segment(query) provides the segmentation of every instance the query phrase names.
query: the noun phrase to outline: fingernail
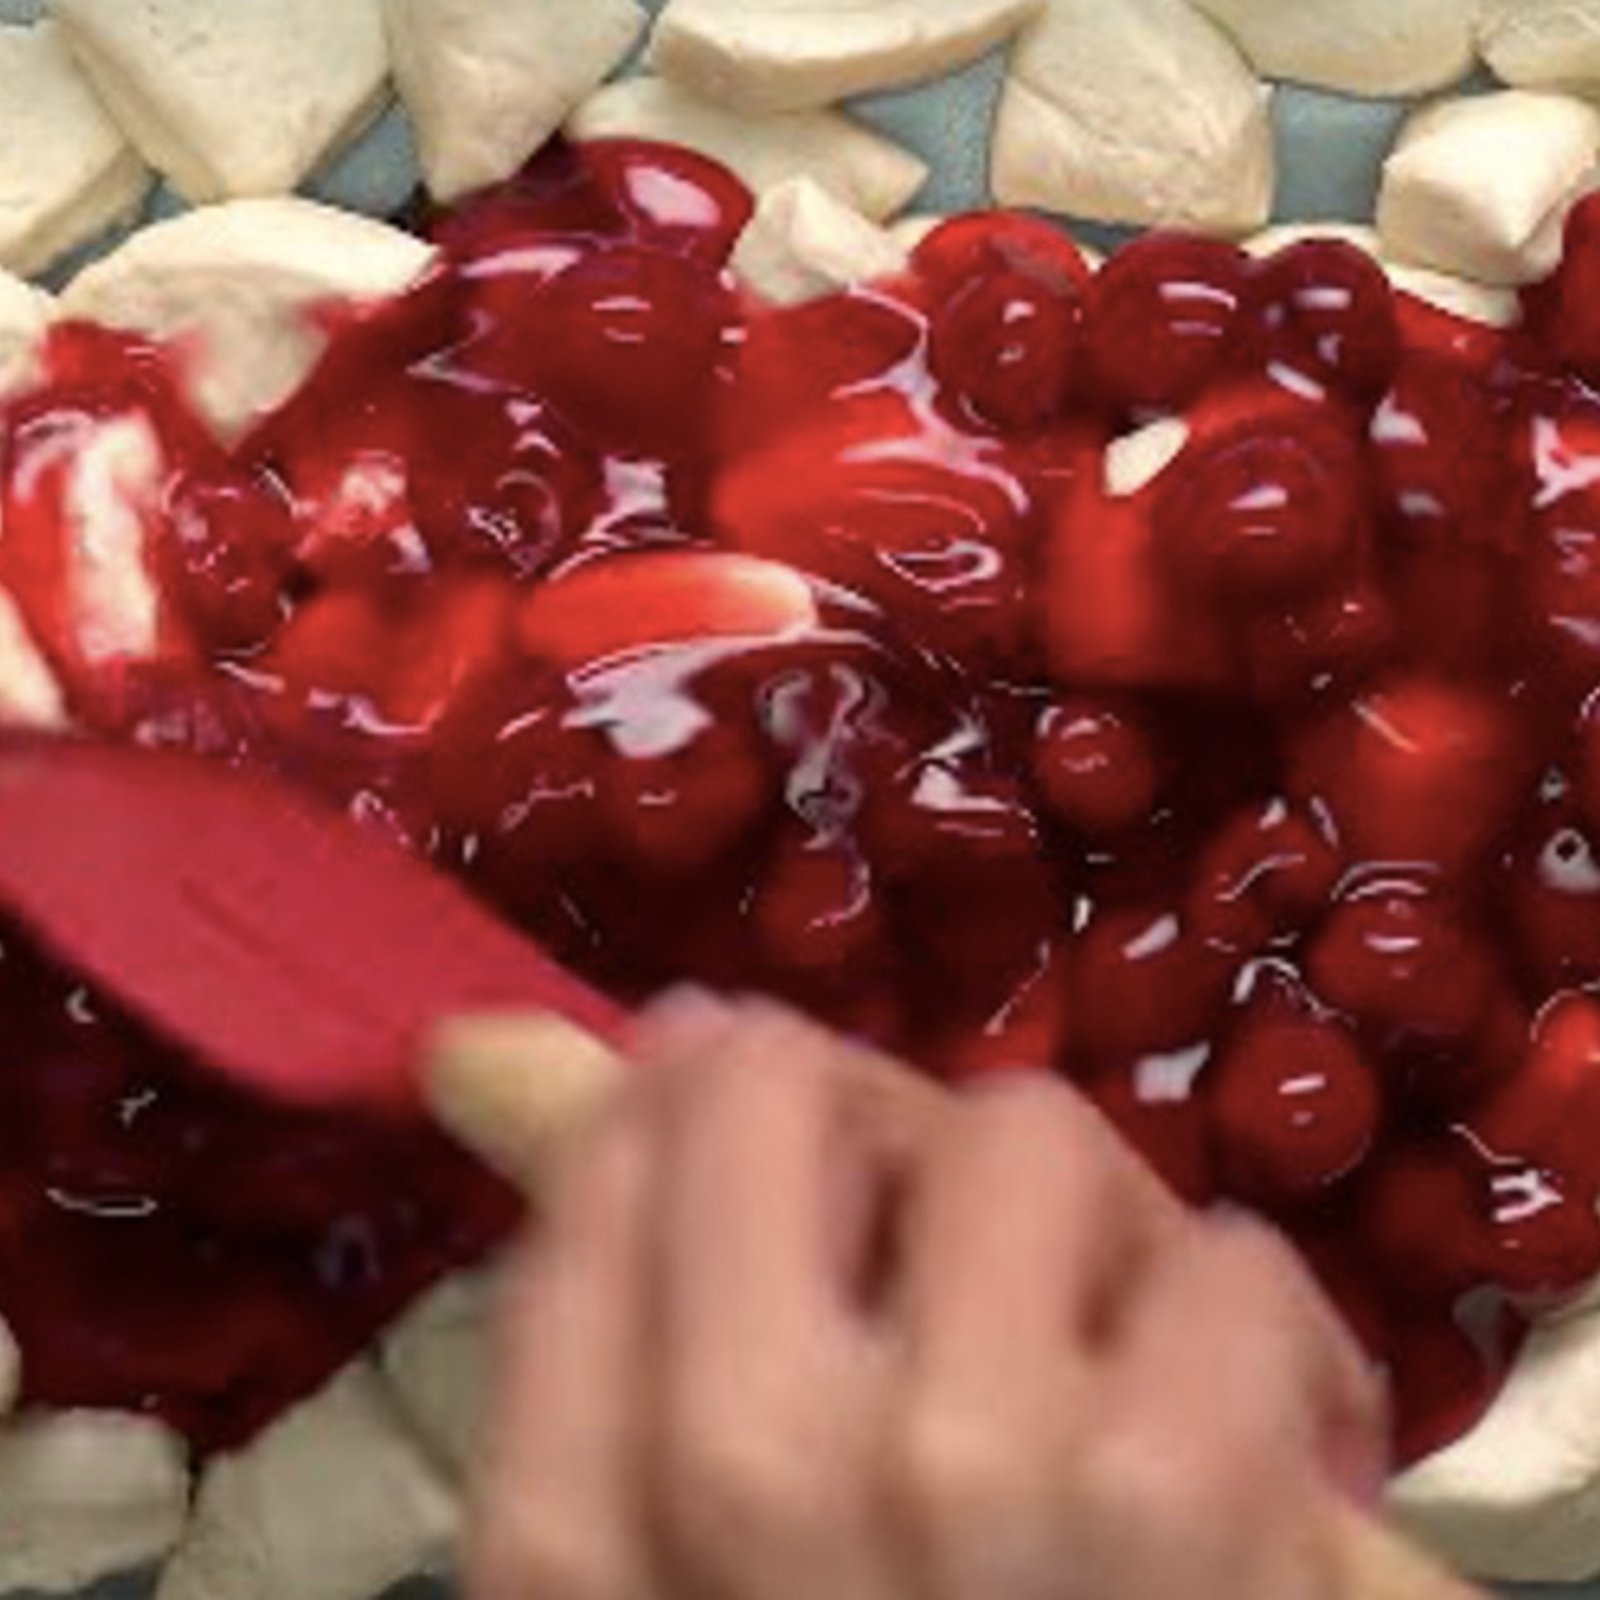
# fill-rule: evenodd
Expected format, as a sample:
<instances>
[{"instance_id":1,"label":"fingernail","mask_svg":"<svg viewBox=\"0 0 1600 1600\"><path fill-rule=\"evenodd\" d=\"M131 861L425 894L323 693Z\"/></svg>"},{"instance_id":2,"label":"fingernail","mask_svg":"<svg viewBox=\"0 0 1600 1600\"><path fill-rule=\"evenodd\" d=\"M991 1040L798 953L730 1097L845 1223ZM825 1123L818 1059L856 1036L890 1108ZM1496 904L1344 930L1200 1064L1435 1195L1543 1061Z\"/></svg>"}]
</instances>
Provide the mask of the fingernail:
<instances>
[{"instance_id":1,"label":"fingernail","mask_svg":"<svg viewBox=\"0 0 1600 1600\"><path fill-rule=\"evenodd\" d=\"M635 1019L632 1041L636 1053L644 1057L679 1057L695 1054L712 1046L731 1027L736 1015L736 1008L707 989L692 985L678 985L666 991L641 1011Z\"/></svg>"}]
</instances>

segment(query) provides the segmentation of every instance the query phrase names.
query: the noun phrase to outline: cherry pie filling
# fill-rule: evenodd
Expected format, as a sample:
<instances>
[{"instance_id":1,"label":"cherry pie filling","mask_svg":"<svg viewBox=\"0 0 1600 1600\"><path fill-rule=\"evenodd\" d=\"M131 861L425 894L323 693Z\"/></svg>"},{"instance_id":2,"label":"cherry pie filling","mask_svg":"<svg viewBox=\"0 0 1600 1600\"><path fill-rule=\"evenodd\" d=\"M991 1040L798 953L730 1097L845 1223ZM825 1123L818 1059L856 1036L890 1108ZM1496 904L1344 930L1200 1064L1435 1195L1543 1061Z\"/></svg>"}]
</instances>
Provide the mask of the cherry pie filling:
<instances>
[{"instance_id":1,"label":"cherry pie filling","mask_svg":"<svg viewBox=\"0 0 1600 1600\"><path fill-rule=\"evenodd\" d=\"M775 992L950 1079L1045 1064L1081 1085L1186 1198L1256 1205L1292 1235L1394 1382L1406 1460L1457 1436L1488 1404L1528 1322L1600 1269L1600 427L1600 200L1574 213L1564 263L1510 332L1468 324L1398 293L1349 245L1303 242L1258 263L1228 244L1154 234L1092 274L1063 233L1021 215L971 215L940 227L900 277L785 310L748 302L724 271L751 200L712 163L662 146L552 147L514 182L430 223L441 265L406 295L374 309L329 309L330 349L304 388L231 450L216 445L182 399L184 353L77 325L53 333L43 382L10 404L0 429L0 574L88 734L275 768L456 873L574 968L630 1001L678 979ZM208 1450L237 1443L360 1349L433 1278L479 1258L516 1220L514 1198L431 1131L267 1106L212 1082L11 936L0 969L10 1060L0 1079L0 1312L19 1337L29 1400L154 1411Z\"/></svg>"}]
</instances>

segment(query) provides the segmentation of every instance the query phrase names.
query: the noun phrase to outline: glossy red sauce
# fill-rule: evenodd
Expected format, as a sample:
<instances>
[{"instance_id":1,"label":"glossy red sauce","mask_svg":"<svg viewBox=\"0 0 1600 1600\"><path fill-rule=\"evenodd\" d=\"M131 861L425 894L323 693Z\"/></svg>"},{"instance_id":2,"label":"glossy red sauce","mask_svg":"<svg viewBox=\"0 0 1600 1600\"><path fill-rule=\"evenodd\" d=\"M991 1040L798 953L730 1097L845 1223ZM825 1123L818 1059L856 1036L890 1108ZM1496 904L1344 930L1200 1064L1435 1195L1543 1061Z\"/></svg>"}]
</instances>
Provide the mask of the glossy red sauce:
<instances>
[{"instance_id":1,"label":"glossy red sauce","mask_svg":"<svg viewBox=\"0 0 1600 1600\"><path fill-rule=\"evenodd\" d=\"M547 152L521 179L438 221L440 270L384 308L332 314L333 344L306 388L230 452L211 443L179 397L177 357L79 327L55 334L47 380L5 419L0 569L90 733L273 765L458 872L573 966L629 1000L681 977L774 991L951 1077L1045 1064L1082 1084L1185 1196L1257 1204L1289 1230L1396 1382L1405 1457L1466 1427L1491 1396L1528 1315L1600 1271L1600 857L1600 395L1598 201L1578 209L1565 265L1512 334L1472 326L1400 296L1350 247L1301 244L1258 264L1220 243L1152 236L1092 277L1063 234L1022 217L966 217L935 232L903 278L781 311L742 300L722 270L750 200L723 172L685 153L622 144ZM209 1085L11 941L0 999L12 1052L0 1085L0 1310L18 1331L35 1400L153 1408L209 1447L239 1439L348 1355L435 1274L479 1256L512 1220L511 1200L431 1134L269 1109ZM132 648L77 579L67 492L77 447L129 417L153 432L162 463L138 530L161 600ZM1107 493L1106 442L1172 411L1190 427L1182 455L1136 494Z\"/></svg>"}]
</instances>

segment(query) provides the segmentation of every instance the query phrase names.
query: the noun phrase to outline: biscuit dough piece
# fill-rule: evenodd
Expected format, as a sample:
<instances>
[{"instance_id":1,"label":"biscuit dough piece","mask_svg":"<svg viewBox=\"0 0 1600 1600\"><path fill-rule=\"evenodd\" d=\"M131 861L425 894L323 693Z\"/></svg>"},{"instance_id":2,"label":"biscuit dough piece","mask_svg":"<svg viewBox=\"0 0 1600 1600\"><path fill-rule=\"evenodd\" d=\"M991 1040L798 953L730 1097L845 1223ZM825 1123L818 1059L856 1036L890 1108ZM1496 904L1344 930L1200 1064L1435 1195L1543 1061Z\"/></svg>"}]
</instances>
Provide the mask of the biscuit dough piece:
<instances>
[{"instance_id":1,"label":"biscuit dough piece","mask_svg":"<svg viewBox=\"0 0 1600 1600\"><path fill-rule=\"evenodd\" d=\"M1269 89L1257 80L1234 45L1185 0L1050 0L1042 16L1019 36L1000 102L992 151L992 188L1003 205L1037 207L1101 222L1174 226L1223 235L1248 233L1263 226L1271 213L1276 175Z\"/></svg>"},{"instance_id":2,"label":"biscuit dough piece","mask_svg":"<svg viewBox=\"0 0 1600 1600\"><path fill-rule=\"evenodd\" d=\"M401 1579L442 1562L457 1529L459 1513L455 1496L423 1454L394 1409L383 1381L369 1364L359 1363L341 1373L316 1395L282 1417L241 1451L213 1459L201 1477L192 1518L157 1587L155 1600L371 1600Z\"/></svg>"},{"instance_id":3,"label":"biscuit dough piece","mask_svg":"<svg viewBox=\"0 0 1600 1600\"><path fill-rule=\"evenodd\" d=\"M1377 209L1377 225L1385 257L1500 288L1521 285L1547 275L1558 264L1565 213L1589 184L1600 150L1600 110L1576 98L1541 91L1507 90L1492 94L1443 101L1413 114L1385 165Z\"/></svg>"},{"instance_id":4,"label":"biscuit dough piece","mask_svg":"<svg viewBox=\"0 0 1600 1600\"><path fill-rule=\"evenodd\" d=\"M1479 52L1490 69L1505 83L1520 87L1567 88L1582 91L1600 89L1600 0L1478 0L1477 39Z\"/></svg>"},{"instance_id":5,"label":"biscuit dough piece","mask_svg":"<svg viewBox=\"0 0 1600 1600\"><path fill-rule=\"evenodd\" d=\"M922 186L929 170L916 156L841 113L825 110L752 118L717 105L661 78L639 77L606 86L579 107L567 121L565 132L576 140L634 136L680 144L722 162L759 197L792 178L808 176L873 221L884 221L902 210Z\"/></svg>"},{"instance_id":6,"label":"biscuit dough piece","mask_svg":"<svg viewBox=\"0 0 1600 1600\"><path fill-rule=\"evenodd\" d=\"M302 382L326 347L327 336L312 314L328 301L374 301L399 293L424 273L434 258L432 248L413 236L377 221L296 197L234 201L200 208L142 230L111 255L87 268L70 283L59 301L62 314L176 342L186 366L192 402L223 438L237 437L256 417L280 405Z\"/></svg>"},{"instance_id":7,"label":"biscuit dough piece","mask_svg":"<svg viewBox=\"0 0 1600 1600\"><path fill-rule=\"evenodd\" d=\"M766 192L737 244L730 263L735 274L761 297L775 304L793 305L860 283L892 276L906 270L910 253L892 234L843 204L810 178L797 178Z\"/></svg>"},{"instance_id":8,"label":"biscuit dough piece","mask_svg":"<svg viewBox=\"0 0 1600 1600\"><path fill-rule=\"evenodd\" d=\"M1229 33L1258 72L1266 76L1356 95L1405 97L1444 87L1464 78L1473 61L1476 0L1284 0L1194 0L1197 5Z\"/></svg>"},{"instance_id":9,"label":"biscuit dough piece","mask_svg":"<svg viewBox=\"0 0 1600 1600\"><path fill-rule=\"evenodd\" d=\"M1586 1579L1600 1571L1600 1318L1590 1313L1536 1328L1516 1361L1505 1387L1481 1422L1467 1435L1403 1473L1391 1485L1390 1508L1403 1526L1476 1578L1499 1581L1564 1582Z\"/></svg>"},{"instance_id":10,"label":"biscuit dough piece","mask_svg":"<svg viewBox=\"0 0 1600 1600\"><path fill-rule=\"evenodd\" d=\"M424 179L434 198L445 203L510 177L545 143L575 106L596 89L623 60L646 28L646 16L635 0L386 0L385 15L397 89L413 120Z\"/></svg>"},{"instance_id":11,"label":"biscuit dough piece","mask_svg":"<svg viewBox=\"0 0 1600 1600\"><path fill-rule=\"evenodd\" d=\"M1043 0L669 0L652 37L650 60L655 70L713 100L748 114L765 114L819 107L859 94L909 85L954 72L1011 36L1042 7Z\"/></svg>"},{"instance_id":12,"label":"biscuit dough piece","mask_svg":"<svg viewBox=\"0 0 1600 1600\"><path fill-rule=\"evenodd\" d=\"M368 124L385 103L389 66L379 0L54 0L54 10L77 56L128 138L194 204L229 197L288 193Z\"/></svg>"},{"instance_id":13,"label":"biscuit dough piece","mask_svg":"<svg viewBox=\"0 0 1600 1600\"><path fill-rule=\"evenodd\" d=\"M17 1414L0 1428L0 1595L24 1591L66 1595L109 1575L142 1567L164 1556L177 1542L188 1514L190 1483L185 1445L174 1433L152 1419L110 1412L64 1411Z\"/></svg>"},{"instance_id":14,"label":"biscuit dough piece","mask_svg":"<svg viewBox=\"0 0 1600 1600\"><path fill-rule=\"evenodd\" d=\"M25 276L43 272L63 255L132 218L149 190L151 174L74 58L58 24L48 19L27 27L0 26L0 176L0 265Z\"/></svg>"},{"instance_id":15,"label":"biscuit dough piece","mask_svg":"<svg viewBox=\"0 0 1600 1600\"><path fill-rule=\"evenodd\" d=\"M388 1332L381 1347L380 1366L401 1413L438 1461L459 1479L465 1477L473 1461L478 1440L489 1362L489 1326L499 1276L491 1269L457 1275L441 1283Z\"/></svg>"}]
</instances>

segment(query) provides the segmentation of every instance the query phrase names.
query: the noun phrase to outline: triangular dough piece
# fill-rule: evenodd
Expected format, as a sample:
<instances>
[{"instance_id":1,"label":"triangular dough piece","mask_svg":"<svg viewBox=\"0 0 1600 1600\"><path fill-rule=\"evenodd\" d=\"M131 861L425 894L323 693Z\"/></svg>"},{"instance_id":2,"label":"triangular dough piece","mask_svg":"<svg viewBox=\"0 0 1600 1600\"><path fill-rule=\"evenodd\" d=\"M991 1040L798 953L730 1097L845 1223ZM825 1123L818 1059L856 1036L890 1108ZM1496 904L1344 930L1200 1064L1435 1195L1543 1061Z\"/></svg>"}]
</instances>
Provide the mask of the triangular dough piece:
<instances>
[{"instance_id":1,"label":"triangular dough piece","mask_svg":"<svg viewBox=\"0 0 1600 1600\"><path fill-rule=\"evenodd\" d=\"M559 127L565 117L621 63L643 32L646 16L635 0L386 0L386 18L397 86L415 125L421 166L430 193L443 202L510 177Z\"/></svg>"},{"instance_id":2,"label":"triangular dough piece","mask_svg":"<svg viewBox=\"0 0 1600 1600\"><path fill-rule=\"evenodd\" d=\"M70 52L57 24L45 21L30 27L0 27L0 148L12 153L0 167L0 264L24 275L39 273L64 254L128 218L136 211L149 187L149 170L115 123Z\"/></svg>"},{"instance_id":3,"label":"triangular dough piece","mask_svg":"<svg viewBox=\"0 0 1600 1600\"><path fill-rule=\"evenodd\" d=\"M231 201L195 210L143 230L109 256L85 269L63 292L61 314L177 341L187 363L191 399L221 436L230 439L293 393L323 351L327 338L311 311L332 299L372 301L400 292L421 275L433 258L431 247L413 236L377 221L295 197Z\"/></svg>"},{"instance_id":4,"label":"triangular dough piece","mask_svg":"<svg viewBox=\"0 0 1600 1600\"><path fill-rule=\"evenodd\" d=\"M1266 75L1352 94L1375 96L1409 96L1455 84L1468 70L1472 61L1475 0L1196 0L1197 5L1230 34L1256 69Z\"/></svg>"},{"instance_id":5,"label":"triangular dough piece","mask_svg":"<svg viewBox=\"0 0 1600 1600\"><path fill-rule=\"evenodd\" d=\"M773 304L794 305L857 284L895 275L907 269L910 253L891 234L841 202L812 179L798 178L767 192L741 236L729 265L742 284Z\"/></svg>"},{"instance_id":6,"label":"triangular dough piece","mask_svg":"<svg viewBox=\"0 0 1600 1600\"><path fill-rule=\"evenodd\" d=\"M0 271L0 397L33 376L41 342L55 314L55 302L52 296L8 272Z\"/></svg>"},{"instance_id":7,"label":"triangular dough piece","mask_svg":"<svg viewBox=\"0 0 1600 1600\"><path fill-rule=\"evenodd\" d=\"M389 65L379 0L56 0L55 11L77 55L128 136L187 199L197 203L226 197L288 193L368 123L383 105Z\"/></svg>"},{"instance_id":8,"label":"triangular dough piece","mask_svg":"<svg viewBox=\"0 0 1600 1600\"><path fill-rule=\"evenodd\" d=\"M606 86L581 105L568 120L565 131L576 140L627 137L671 141L702 153L724 164L759 196L794 177L808 176L874 221L882 221L903 209L927 178L927 168L915 155L840 113L826 110L753 118L718 105L657 77L638 77Z\"/></svg>"},{"instance_id":9,"label":"triangular dough piece","mask_svg":"<svg viewBox=\"0 0 1600 1600\"><path fill-rule=\"evenodd\" d=\"M155 1590L156 1600L369 1600L403 1579L437 1566L447 1554L459 1528L458 1499L418 1446L374 1369L365 1361L354 1364L240 1450L211 1459L200 1478L191 1519Z\"/></svg>"},{"instance_id":10,"label":"triangular dough piece","mask_svg":"<svg viewBox=\"0 0 1600 1600\"><path fill-rule=\"evenodd\" d=\"M1600 0L1478 0L1475 18L1478 51L1489 68L1505 83L1519 87L1565 88L1588 93L1600 86Z\"/></svg>"},{"instance_id":11,"label":"triangular dough piece","mask_svg":"<svg viewBox=\"0 0 1600 1600\"><path fill-rule=\"evenodd\" d=\"M1263 226L1271 212L1276 171L1268 92L1220 30L1183 0L1050 0L1045 13L1019 37L998 112L992 153L994 194L1005 205L1032 206L1099 222L1185 227L1218 234L1245 234Z\"/></svg>"},{"instance_id":12,"label":"triangular dough piece","mask_svg":"<svg viewBox=\"0 0 1600 1600\"><path fill-rule=\"evenodd\" d=\"M1506 90L1436 102L1412 115L1385 164L1376 217L1385 256L1495 287L1513 287L1534 282L1552 272L1560 260L1564 219L1572 204L1590 188L1600 148L1600 111L1584 100L1543 91Z\"/></svg>"},{"instance_id":13,"label":"triangular dough piece","mask_svg":"<svg viewBox=\"0 0 1600 1600\"><path fill-rule=\"evenodd\" d=\"M1040 10L1043 0L670 0L652 38L651 63L661 74L721 103L751 114L821 107L857 94L925 81L955 71L1009 37Z\"/></svg>"}]
</instances>

